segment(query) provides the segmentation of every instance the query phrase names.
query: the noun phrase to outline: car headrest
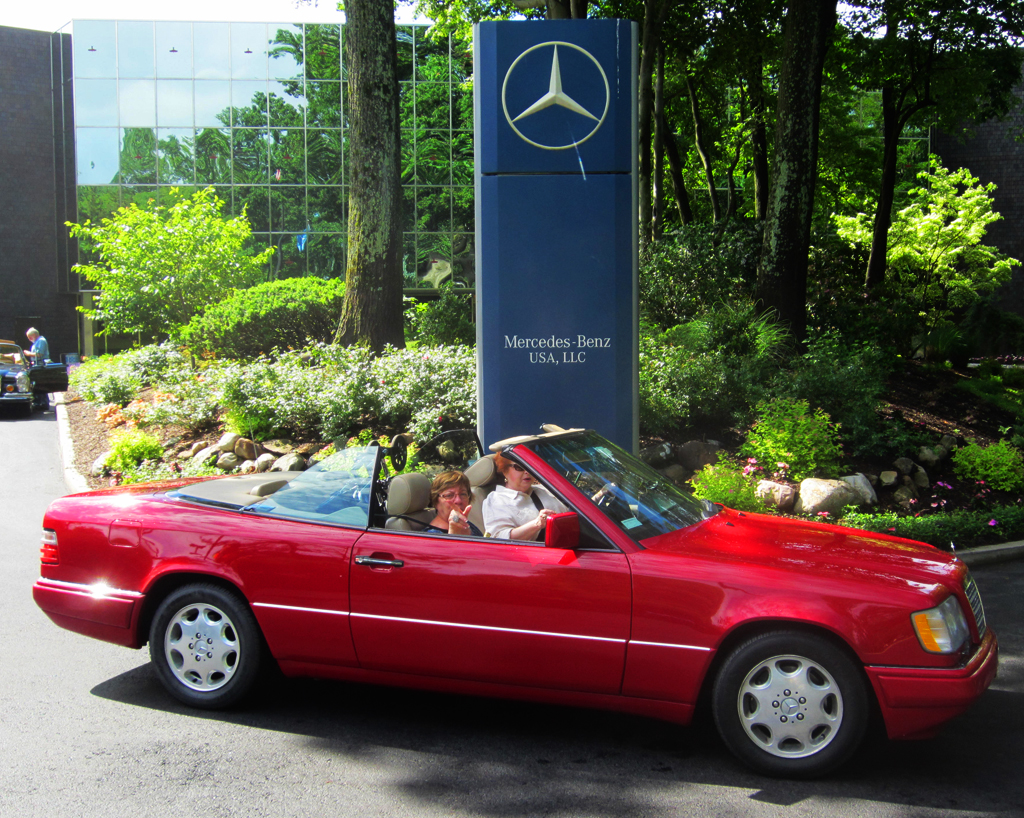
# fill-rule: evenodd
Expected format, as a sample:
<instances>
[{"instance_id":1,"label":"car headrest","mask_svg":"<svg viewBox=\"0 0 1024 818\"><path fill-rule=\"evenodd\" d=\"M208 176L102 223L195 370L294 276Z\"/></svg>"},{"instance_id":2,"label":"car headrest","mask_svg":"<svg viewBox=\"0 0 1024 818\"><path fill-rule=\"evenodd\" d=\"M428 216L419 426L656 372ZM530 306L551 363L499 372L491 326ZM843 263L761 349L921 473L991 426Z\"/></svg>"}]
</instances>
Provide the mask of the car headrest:
<instances>
[{"instance_id":1,"label":"car headrest","mask_svg":"<svg viewBox=\"0 0 1024 818\"><path fill-rule=\"evenodd\" d=\"M402 515L424 510L429 506L431 482L424 474L415 472L397 475L391 479L388 489L387 510L388 515Z\"/></svg>"},{"instance_id":2,"label":"car headrest","mask_svg":"<svg viewBox=\"0 0 1024 818\"><path fill-rule=\"evenodd\" d=\"M476 487L485 486L493 482L496 478L498 474L493 455L489 455L479 459L466 469L464 473L470 483L471 487Z\"/></svg>"}]
</instances>

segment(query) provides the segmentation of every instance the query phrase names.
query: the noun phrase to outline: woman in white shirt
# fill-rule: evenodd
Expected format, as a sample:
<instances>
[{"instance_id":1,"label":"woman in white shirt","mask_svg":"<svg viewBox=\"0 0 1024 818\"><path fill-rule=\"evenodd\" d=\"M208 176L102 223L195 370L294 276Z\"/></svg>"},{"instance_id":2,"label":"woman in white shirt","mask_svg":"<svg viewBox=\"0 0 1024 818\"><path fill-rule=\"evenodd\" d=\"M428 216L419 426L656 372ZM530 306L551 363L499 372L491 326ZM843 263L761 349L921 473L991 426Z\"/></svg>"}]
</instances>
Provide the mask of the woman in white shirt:
<instances>
[{"instance_id":1,"label":"woman in white shirt","mask_svg":"<svg viewBox=\"0 0 1024 818\"><path fill-rule=\"evenodd\" d=\"M491 537L517 540L542 541L547 520L552 514L565 512L570 510L549 491L537 483L534 477L521 466L504 457L499 453L494 458L496 467L505 479L505 486L499 486L485 498L482 510L486 533Z\"/></svg>"}]
</instances>

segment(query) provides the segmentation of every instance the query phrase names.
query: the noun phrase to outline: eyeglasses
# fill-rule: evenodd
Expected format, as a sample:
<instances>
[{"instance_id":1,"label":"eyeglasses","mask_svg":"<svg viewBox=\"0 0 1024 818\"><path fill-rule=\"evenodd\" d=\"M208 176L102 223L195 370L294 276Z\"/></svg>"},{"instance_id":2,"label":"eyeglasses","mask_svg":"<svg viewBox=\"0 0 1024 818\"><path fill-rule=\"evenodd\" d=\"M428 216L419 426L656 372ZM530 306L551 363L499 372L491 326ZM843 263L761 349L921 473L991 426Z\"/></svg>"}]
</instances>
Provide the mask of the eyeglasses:
<instances>
[{"instance_id":1,"label":"eyeglasses","mask_svg":"<svg viewBox=\"0 0 1024 818\"><path fill-rule=\"evenodd\" d=\"M448 491L440 494L439 497L447 501L452 501L456 499L469 499L469 494L464 491L456 491Z\"/></svg>"},{"instance_id":2,"label":"eyeglasses","mask_svg":"<svg viewBox=\"0 0 1024 818\"><path fill-rule=\"evenodd\" d=\"M524 467L518 464L512 463L511 468L519 472L525 472L526 470Z\"/></svg>"}]
</instances>

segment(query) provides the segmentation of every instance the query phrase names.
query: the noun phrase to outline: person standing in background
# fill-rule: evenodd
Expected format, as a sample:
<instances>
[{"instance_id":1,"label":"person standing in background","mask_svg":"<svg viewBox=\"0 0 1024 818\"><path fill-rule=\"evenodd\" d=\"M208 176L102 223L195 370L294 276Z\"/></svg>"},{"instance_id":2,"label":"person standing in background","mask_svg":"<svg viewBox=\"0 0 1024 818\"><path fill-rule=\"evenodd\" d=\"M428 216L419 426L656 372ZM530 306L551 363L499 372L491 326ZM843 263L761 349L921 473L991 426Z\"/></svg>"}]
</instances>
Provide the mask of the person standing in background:
<instances>
[{"instance_id":1,"label":"person standing in background","mask_svg":"<svg viewBox=\"0 0 1024 818\"><path fill-rule=\"evenodd\" d=\"M37 329L33 327L27 330L26 335L31 343L30 349L24 352L33 366L40 366L50 361L50 356L47 339L41 335Z\"/></svg>"}]
</instances>

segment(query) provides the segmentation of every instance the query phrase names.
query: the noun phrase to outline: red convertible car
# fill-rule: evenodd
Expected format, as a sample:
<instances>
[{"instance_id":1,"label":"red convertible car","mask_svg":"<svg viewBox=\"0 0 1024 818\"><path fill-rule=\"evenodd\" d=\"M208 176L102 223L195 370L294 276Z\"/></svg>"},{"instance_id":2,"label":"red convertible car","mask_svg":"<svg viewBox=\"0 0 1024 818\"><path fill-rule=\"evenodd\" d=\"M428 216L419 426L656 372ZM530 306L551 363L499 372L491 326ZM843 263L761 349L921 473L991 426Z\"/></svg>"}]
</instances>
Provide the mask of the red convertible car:
<instances>
[{"instance_id":1,"label":"red convertible car","mask_svg":"<svg viewBox=\"0 0 1024 818\"><path fill-rule=\"evenodd\" d=\"M524 468L573 510L550 518L544 543L424 532L430 481L422 472L393 473L405 466L402 446L346 448L305 472L253 474L93 491L56 500L45 515L40 577L33 598L56 624L79 633L136 649L148 642L155 671L171 695L196 708L225 708L244 696L268 662L290 676L305 675L618 710L688 724L698 703L708 702L725 744L744 762L765 774L819 776L846 761L862 742L872 713L879 713L889 738L922 738L965 709L986 689L996 674L998 650L975 584L962 561L929 545L822 524L735 511L696 500L639 460L589 430L555 430L502 442L493 447ZM489 454L468 465L476 513L500 479ZM433 448L438 461L451 467L467 444L452 439Z\"/></svg>"}]
</instances>

